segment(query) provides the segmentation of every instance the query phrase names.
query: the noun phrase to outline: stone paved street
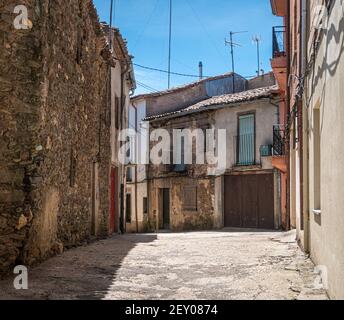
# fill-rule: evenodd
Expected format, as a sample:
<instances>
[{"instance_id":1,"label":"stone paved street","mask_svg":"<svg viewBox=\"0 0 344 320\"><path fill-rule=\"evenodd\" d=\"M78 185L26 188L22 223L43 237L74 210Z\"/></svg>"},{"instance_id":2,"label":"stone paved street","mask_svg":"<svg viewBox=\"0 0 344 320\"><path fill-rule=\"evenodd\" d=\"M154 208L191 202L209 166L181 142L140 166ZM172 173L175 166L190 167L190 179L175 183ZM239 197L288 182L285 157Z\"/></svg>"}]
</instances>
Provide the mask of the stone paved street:
<instances>
[{"instance_id":1,"label":"stone paved street","mask_svg":"<svg viewBox=\"0 0 344 320\"><path fill-rule=\"evenodd\" d=\"M315 276L313 263L301 253L294 240L295 233L263 232L241 232L222 231L218 232L168 233L118 236L68 251L62 255L51 259L37 267L29 270L29 291L15 291L12 285L13 277L0 282L0 298L37 299L327 299L323 291L314 289Z\"/></svg>"}]
</instances>

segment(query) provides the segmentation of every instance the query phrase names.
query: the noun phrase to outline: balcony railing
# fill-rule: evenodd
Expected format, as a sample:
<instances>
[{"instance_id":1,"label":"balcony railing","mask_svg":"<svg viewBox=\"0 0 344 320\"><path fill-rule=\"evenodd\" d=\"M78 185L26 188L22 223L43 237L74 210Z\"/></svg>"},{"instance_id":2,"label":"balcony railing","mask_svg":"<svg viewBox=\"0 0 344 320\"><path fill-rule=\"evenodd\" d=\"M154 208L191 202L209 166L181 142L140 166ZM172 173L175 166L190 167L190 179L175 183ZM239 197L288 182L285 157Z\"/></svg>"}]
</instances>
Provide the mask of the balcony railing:
<instances>
[{"instance_id":1,"label":"balcony railing","mask_svg":"<svg viewBox=\"0 0 344 320\"><path fill-rule=\"evenodd\" d=\"M273 155L276 156L281 156L285 155L285 130L284 126L280 125L275 125L273 128Z\"/></svg>"},{"instance_id":2,"label":"balcony railing","mask_svg":"<svg viewBox=\"0 0 344 320\"><path fill-rule=\"evenodd\" d=\"M273 52L272 54L273 58L284 56L286 55L285 40L286 28L283 26L275 26L277 27L273 27L273 40L272 38L273 44Z\"/></svg>"}]
</instances>

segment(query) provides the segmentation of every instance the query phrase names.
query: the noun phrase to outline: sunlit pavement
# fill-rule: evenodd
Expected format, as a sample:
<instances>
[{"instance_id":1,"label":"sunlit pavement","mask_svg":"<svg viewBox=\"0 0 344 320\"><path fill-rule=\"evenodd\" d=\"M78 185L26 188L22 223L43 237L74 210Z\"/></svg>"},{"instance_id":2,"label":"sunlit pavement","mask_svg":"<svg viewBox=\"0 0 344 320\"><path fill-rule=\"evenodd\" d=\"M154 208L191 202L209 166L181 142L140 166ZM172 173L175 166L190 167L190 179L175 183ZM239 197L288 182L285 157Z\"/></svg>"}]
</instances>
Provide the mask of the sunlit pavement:
<instances>
[{"instance_id":1,"label":"sunlit pavement","mask_svg":"<svg viewBox=\"0 0 344 320\"><path fill-rule=\"evenodd\" d=\"M13 280L14 276L0 282L0 298L37 299L214 299L327 299L324 291L317 288L313 264L299 249L295 241L295 233L267 232L241 232L233 230L225 230L217 232L167 233L117 236L82 247L67 251L63 255L50 259L37 267L29 270L29 289L18 291L13 288Z\"/></svg>"}]
</instances>

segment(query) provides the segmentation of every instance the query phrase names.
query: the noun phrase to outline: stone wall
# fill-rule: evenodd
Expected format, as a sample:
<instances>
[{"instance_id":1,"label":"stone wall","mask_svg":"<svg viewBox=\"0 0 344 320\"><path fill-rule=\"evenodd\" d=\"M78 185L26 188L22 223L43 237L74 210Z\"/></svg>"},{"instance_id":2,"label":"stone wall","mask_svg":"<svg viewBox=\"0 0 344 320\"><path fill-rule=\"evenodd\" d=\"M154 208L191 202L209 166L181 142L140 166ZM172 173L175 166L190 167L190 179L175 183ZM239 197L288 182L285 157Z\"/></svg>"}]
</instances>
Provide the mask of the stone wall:
<instances>
[{"instance_id":1,"label":"stone wall","mask_svg":"<svg viewBox=\"0 0 344 320\"><path fill-rule=\"evenodd\" d=\"M31 30L15 30L12 23L14 18L13 9L17 2L12 0L3 0L0 5L0 179L0 271L6 271L15 263L32 264L62 250L82 243L93 235L96 228L100 231L97 235L106 234L108 229L109 195L109 171L111 156L107 78L110 68L101 56L105 41L92 1L86 0L25 0L20 2L28 7ZM97 221L92 221L92 169L95 162L99 163L99 213Z\"/></svg>"},{"instance_id":2,"label":"stone wall","mask_svg":"<svg viewBox=\"0 0 344 320\"><path fill-rule=\"evenodd\" d=\"M162 200L160 190L164 188L169 189L170 201L170 231L210 230L218 228L217 223L220 213L215 210L215 177L211 177L200 179L195 179L190 176L183 176L160 179L155 179L149 182L150 196L149 228L152 230L162 229ZM184 198L185 188L192 188L195 190L197 199L197 209L191 209L185 208Z\"/></svg>"},{"instance_id":3,"label":"stone wall","mask_svg":"<svg viewBox=\"0 0 344 320\"><path fill-rule=\"evenodd\" d=\"M193 160L193 164L187 164L185 172L175 172L172 165L148 165L148 173L149 219L149 223L148 227L152 230L156 230L162 227L162 206L161 189L169 189L170 203L170 230L175 231L206 230L216 229L220 226L219 221L221 220L222 214L221 209L216 205L215 186L216 176L209 176L208 170L213 166L206 164L195 164L196 150L196 144L193 143L192 148ZM214 125L214 112L209 112L205 113L200 113L179 118L172 119L164 121L152 122L150 128L152 131L156 128L162 128L169 131L172 144L173 129L187 128L192 131L196 129L202 129L204 133ZM197 204L192 210L185 207L185 195L186 189L191 189L195 195ZM150 151L156 143L150 141Z\"/></svg>"}]
</instances>

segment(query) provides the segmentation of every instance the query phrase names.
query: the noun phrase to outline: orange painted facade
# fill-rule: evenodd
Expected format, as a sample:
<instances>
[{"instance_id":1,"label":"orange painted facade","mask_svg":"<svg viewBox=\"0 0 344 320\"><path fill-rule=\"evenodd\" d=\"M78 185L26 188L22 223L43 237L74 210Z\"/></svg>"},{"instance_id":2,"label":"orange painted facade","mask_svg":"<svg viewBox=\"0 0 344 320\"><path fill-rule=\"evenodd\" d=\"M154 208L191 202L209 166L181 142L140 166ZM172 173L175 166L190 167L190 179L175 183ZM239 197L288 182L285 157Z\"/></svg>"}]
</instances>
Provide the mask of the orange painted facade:
<instances>
[{"instance_id":1,"label":"orange painted facade","mask_svg":"<svg viewBox=\"0 0 344 320\"><path fill-rule=\"evenodd\" d=\"M286 187L281 197L283 211L282 216L286 217L285 229L296 228L296 216L298 212L302 217L303 207L303 198L302 191L297 193L297 190L302 190L303 181L302 164L303 160L302 155L303 146L302 131L302 102L296 100L301 75L302 55L301 57L302 47L301 38L299 30L301 19L301 1L297 0L270 0L273 13L277 16L283 17L283 36L283 50L277 50L274 42L274 50L271 64L275 77L280 89L281 100L280 105L280 124L284 131L284 142L285 146L283 155L274 156L273 161L273 166L281 172L282 180L282 188ZM274 39L278 37L274 34Z\"/></svg>"},{"instance_id":2,"label":"orange painted facade","mask_svg":"<svg viewBox=\"0 0 344 320\"><path fill-rule=\"evenodd\" d=\"M286 141L285 130L287 121L288 109L287 107L288 103L287 86L288 88L288 58L287 54L289 45L286 35L288 8L287 10L288 5L287 0L271 0L271 6L274 14L284 18L284 25L277 31L274 27L273 34L273 55L271 61L272 69L279 87L280 98L279 109L279 123L281 130L281 137ZM279 170L281 178L281 193L280 197L281 205L282 228L286 230L290 229L289 203L288 202L289 196L288 192L289 188L289 177L288 148L284 140L284 146L283 151L279 154L274 154L272 160L272 165ZM280 42L278 43L278 37L280 38Z\"/></svg>"}]
</instances>

